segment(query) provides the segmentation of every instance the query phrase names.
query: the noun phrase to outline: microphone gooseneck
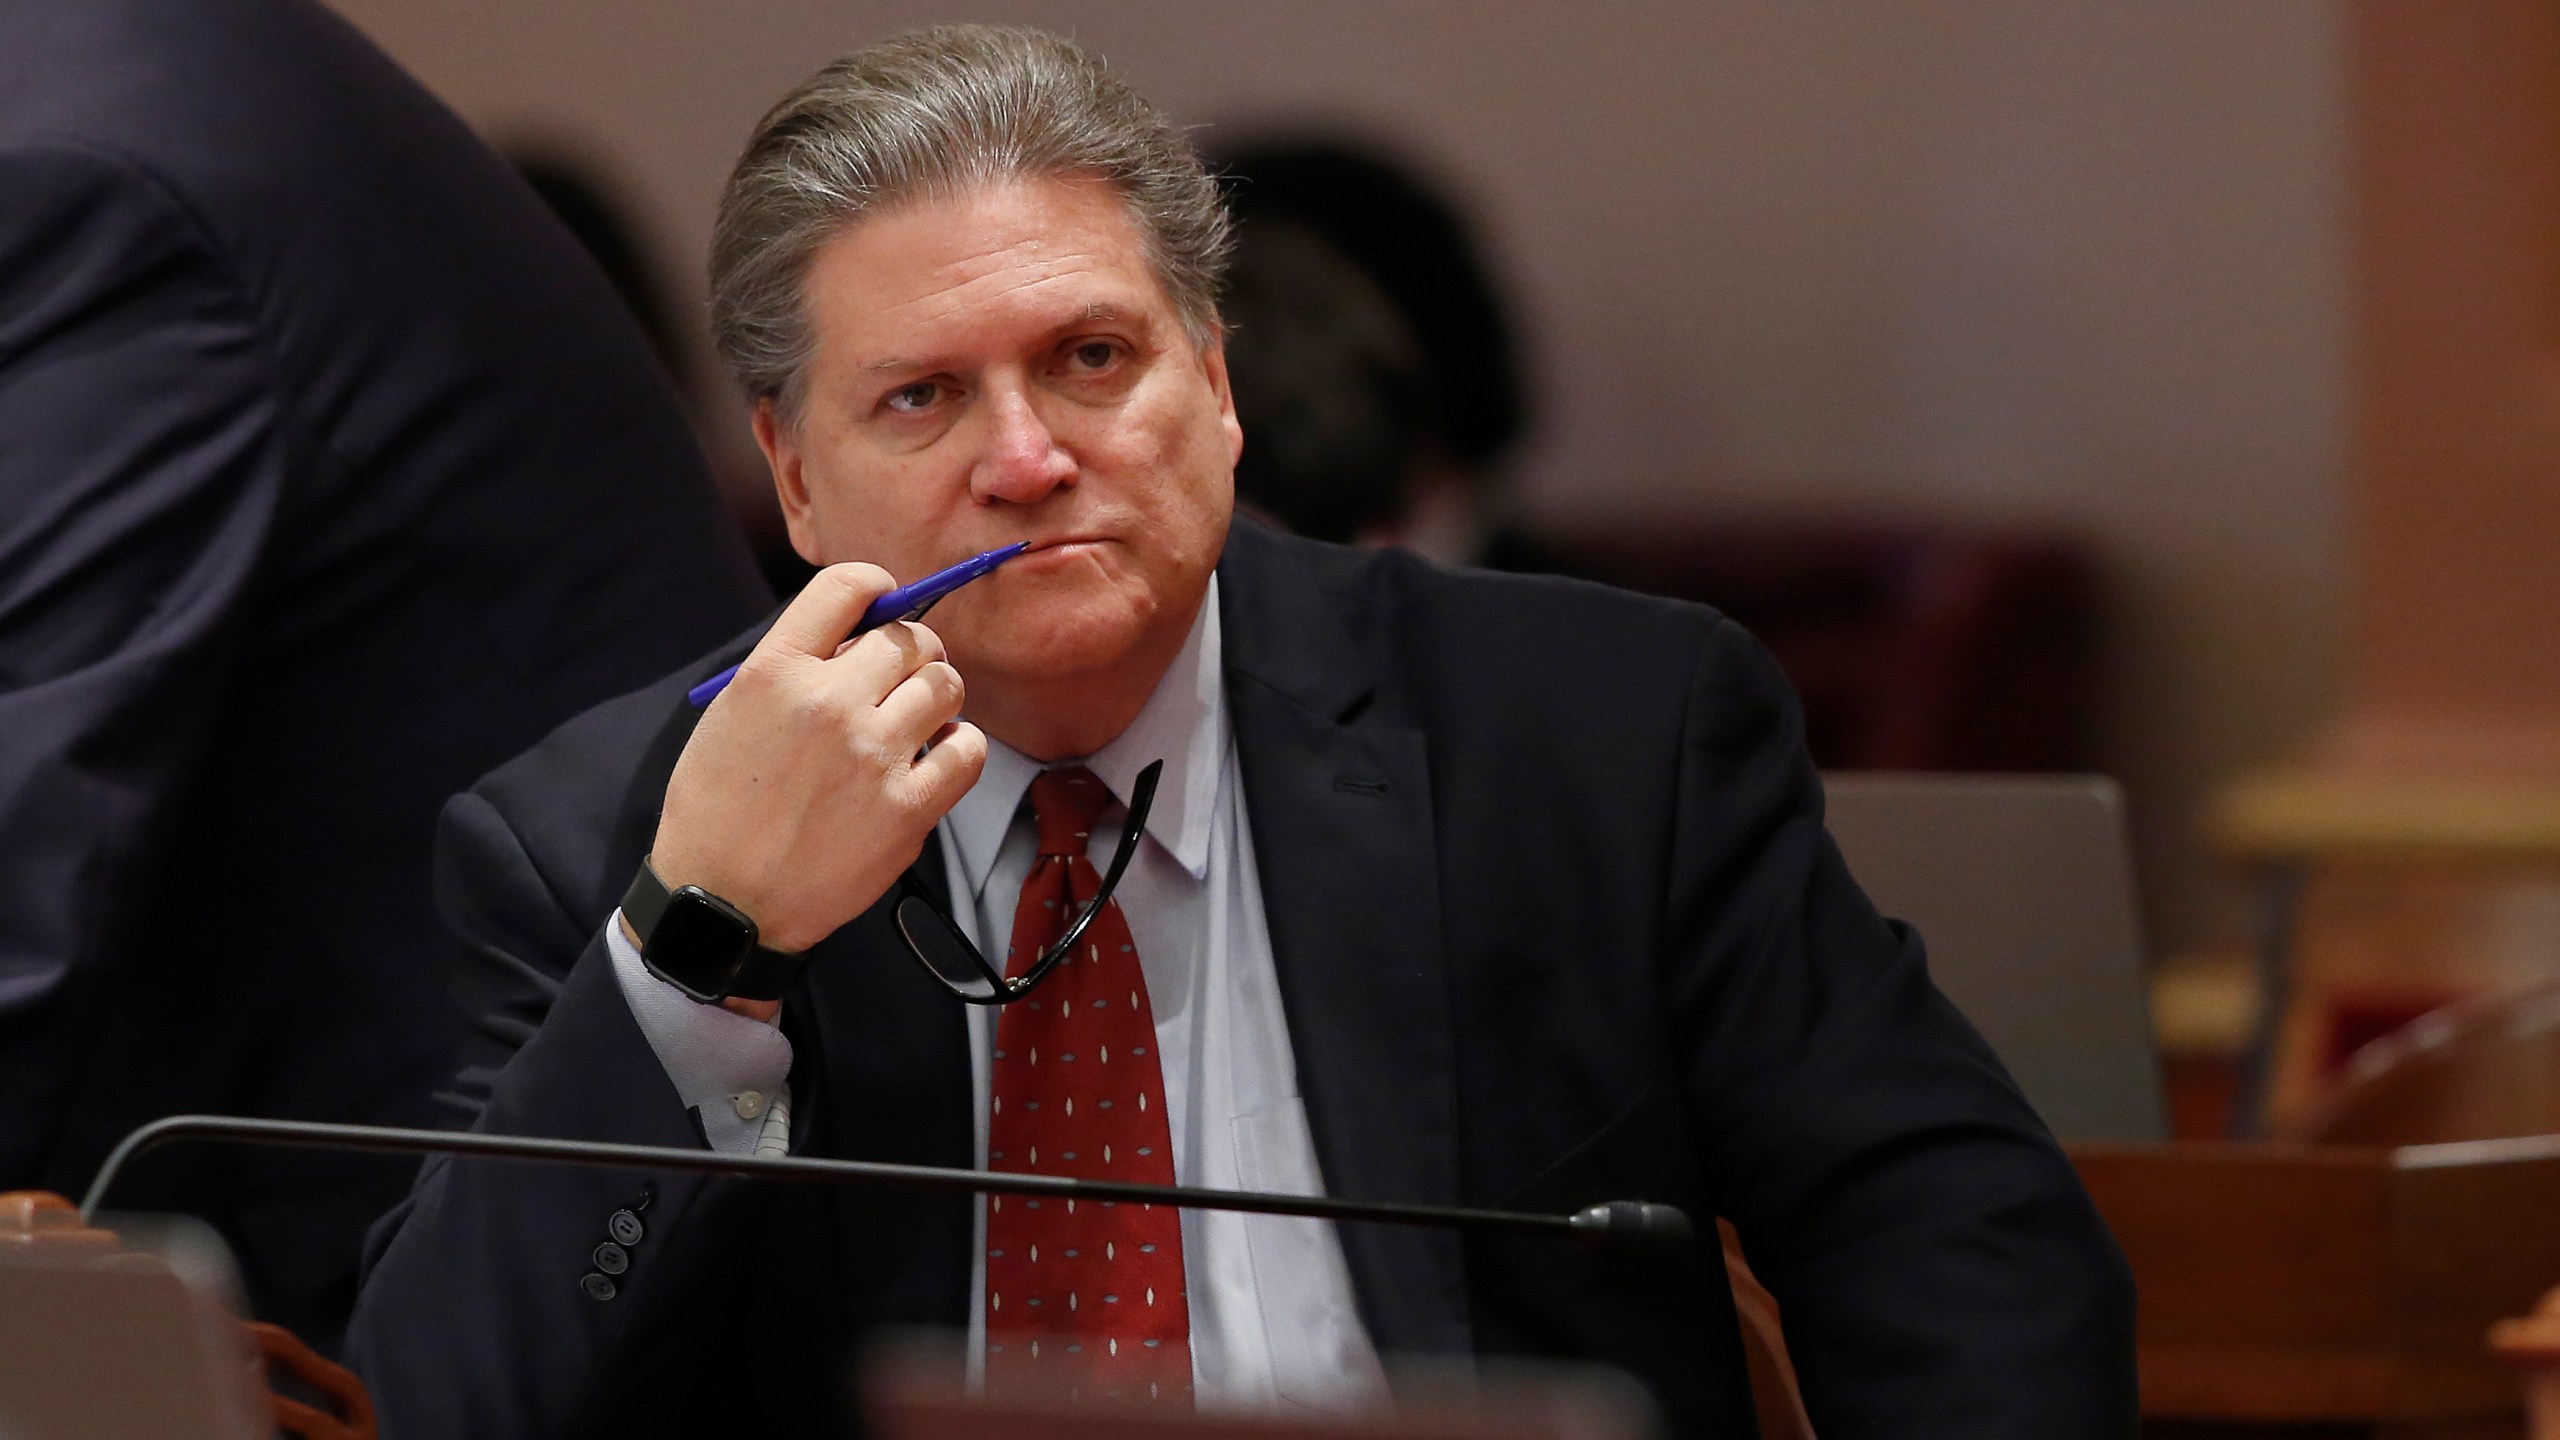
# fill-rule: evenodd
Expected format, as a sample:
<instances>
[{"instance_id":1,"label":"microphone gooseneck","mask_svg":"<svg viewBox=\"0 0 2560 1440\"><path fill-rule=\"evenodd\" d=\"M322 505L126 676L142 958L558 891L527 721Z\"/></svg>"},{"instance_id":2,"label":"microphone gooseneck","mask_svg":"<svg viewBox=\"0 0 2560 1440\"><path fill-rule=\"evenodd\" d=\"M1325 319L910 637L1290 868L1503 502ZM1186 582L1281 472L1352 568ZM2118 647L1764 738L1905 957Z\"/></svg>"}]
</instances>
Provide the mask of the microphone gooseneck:
<instances>
[{"instance_id":1,"label":"microphone gooseneck","mask_svg":"<svg viewBox=\"0 0 2560 1440\"><path fill-rule=\"evenodd\" d=\"M725 1155L718 1152L610 1142L212 1115L177 1115L150 1122L127 1135L108 1156L79 1205L84 1220L93 1217L123 1166L151 1149L176 1141L212 1141L345 1151L438 1154L728 1175L951 1194L993 1194L1140 1203L1338 1220L1544 1233L1615 1253L1665 1253L1687 1248L1694 1234L1686 1213L1669 1205L1627 1200L1598 1203L1569 1215L1154 1185L883 1162L791 1157Z\"/></svg>"}]
</instances>

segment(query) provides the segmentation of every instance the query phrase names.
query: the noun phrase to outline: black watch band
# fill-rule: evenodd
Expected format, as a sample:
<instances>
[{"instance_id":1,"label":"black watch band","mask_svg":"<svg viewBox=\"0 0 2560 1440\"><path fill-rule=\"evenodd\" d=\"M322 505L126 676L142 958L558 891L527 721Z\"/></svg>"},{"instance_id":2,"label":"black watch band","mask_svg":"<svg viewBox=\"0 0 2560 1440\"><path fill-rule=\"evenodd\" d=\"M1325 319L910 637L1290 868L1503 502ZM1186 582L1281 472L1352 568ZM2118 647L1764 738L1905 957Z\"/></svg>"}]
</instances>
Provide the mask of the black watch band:
<instances>
[{"instance_id":1,"label":"black watch band","mask_svg":"<svg viewBox=\"0 0 2560 1440\"><path fill-rule=\"evenodd\" d=\"M639 940L642 962L649 972L700 1003L715 1004L730 998L764 1001L779 1000L805 967L807 954L778 951L759 944L756 924L735 906L693 885L668 890L645 857L621 903L623 917Z\"/></svg>"}]
</instances>

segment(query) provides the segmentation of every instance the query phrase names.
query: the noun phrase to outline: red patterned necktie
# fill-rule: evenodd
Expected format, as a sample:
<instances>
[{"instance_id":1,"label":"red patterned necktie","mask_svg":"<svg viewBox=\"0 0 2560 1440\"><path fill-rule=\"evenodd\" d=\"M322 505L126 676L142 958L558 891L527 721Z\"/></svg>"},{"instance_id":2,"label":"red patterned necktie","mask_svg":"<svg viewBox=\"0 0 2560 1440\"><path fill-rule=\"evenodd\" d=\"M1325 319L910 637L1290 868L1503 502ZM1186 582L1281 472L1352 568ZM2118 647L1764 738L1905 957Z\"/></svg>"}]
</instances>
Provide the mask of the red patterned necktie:
<instances>
[{"instance_id":1,"label":"red patterned necktie","mask_svg":"<svg viewBox=\"0 0 2560 1440\"><path fill-rule=\"evenodd\" d=\"M1179 1210L1140 1204L990 1196L986 1230L986 1329L989 1388L1017 1382L1062 1391L1189 1401L1193 1380ZM1029 998L1002 1008L992 1063L989 1169L1170 1185L1176 1177L1152 1009L1130 931L1115 901L1098 914L1077 947ZM1022 889L1007 959L1008 974L1023 971L1064 931L1076 908L1100 890L1100 876L1086 856L1088 837L1113 797L1096 777L1080 767L1043 772L1030 787L1039 851Z\"/></svg>"}]
</instances>

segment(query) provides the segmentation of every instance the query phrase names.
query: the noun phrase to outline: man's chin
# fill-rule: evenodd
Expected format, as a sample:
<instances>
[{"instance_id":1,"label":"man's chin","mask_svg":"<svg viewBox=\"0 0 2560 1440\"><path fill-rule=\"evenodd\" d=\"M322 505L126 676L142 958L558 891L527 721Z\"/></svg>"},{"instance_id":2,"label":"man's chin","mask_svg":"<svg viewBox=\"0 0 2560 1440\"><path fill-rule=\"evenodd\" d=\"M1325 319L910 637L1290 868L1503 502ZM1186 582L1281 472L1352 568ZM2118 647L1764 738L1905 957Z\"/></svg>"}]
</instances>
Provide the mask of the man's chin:
<instances>
[{"instance_id":1,"label":"man's chin","mask_svg":"<svg viewBox=\"0 0 2560 1440\"><path fill-rule=\"evenodd\" d=\"M954 663L971 687L992 684L1062 685L1107 678L1121 668L1142 643L1144 628L1125 612L1107 616L1044 615L1035 625L992 626L989 633L953 643Z\"/></svg>"},{"instance_id":2,"label":"man's chin","mask_svg":"<svg viewBox=\"0 0 2560 1440\"><path fill-rule=\"evenodd\" d=\"M1014 576L1000 569L987 590L954 598L978 602L950 616L951 627L941 632L973 697L999 698L994 689L1019 685L1050 691L1088 684L1133 687L1150 694L1158 676L1138 671L1171 663L1190 627L1198 594L1206 588L1205 572L1187 605L1179 589L1123 575L1094 576L1080 567ZM1117 707L1099 694L1086 698L1108 709Z\"/></svg>"}]
</instances>

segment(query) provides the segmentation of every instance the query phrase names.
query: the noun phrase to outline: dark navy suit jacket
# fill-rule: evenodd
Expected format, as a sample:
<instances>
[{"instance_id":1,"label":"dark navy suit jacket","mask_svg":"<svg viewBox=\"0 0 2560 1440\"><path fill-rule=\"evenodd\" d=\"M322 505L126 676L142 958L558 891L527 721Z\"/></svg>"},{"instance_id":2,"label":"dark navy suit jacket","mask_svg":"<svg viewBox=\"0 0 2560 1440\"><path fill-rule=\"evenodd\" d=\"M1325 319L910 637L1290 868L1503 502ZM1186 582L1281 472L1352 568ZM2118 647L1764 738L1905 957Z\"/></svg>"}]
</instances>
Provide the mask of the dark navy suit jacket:
<instances>
[{"instance_id":1,"label":"dark navy suit jacket","mask_svg":"<svg viewBox=\"0 0 2560 1440\"><path fill-rule=\"evenodd\" d=\"M723 515L680 409L631 321L571 239L466 128L335 16L309 0L80 0L0 5L0 1186L80 1191L110 1145L140 1122L183 1110L371 1121L422 1121L463 1027L446 999L429 876L434 816L446 797L568 717L716 643L770 604ZM188 1149L150 1158L108 1203L206 1214L234 1240L262 1309L326 1343L346 1312L364 1227L408 1188L396 1162Z\"/></svg>"},{"instance_id":2,"label":"dark navy suit jacket","mask_svg":"<svg viewBox=\"0 0 2560 1440\"><path fill-rule=\"evenodd\" d=\"M2068 1166L1986 1047L1929 983L1918 939L1871 910L1827 837L1793 699L1762 651L1712 611L1569 582L1441 571L1405 555L1345 551L1239 524L1220 565L1226 684L1286 1018L1326 1188L1345 1197L1551 1208L1640 1196L1732 1218L1784 1314L1815 1422L1823 1434L2042 1439L2133 1434L2132 1298L2122 1261ZM384 1221L350 1341L392 1437L774 1433L818 1425L843 1393L847 1349L873 1325L965 1323L971 1213L966 1201L698 1178L431 1160L405 1210ZM446 914L482 966L485 1020L466 1077L482 1129L684 1146L702 1142L620 994L599 934L651 839L666 780L694 722L683 688L743 654L750 634L662 682L578 719L450 805L438 857ZM1752 1434L1729 1291L1712 1241L1677 1263L1630 1266L1543 1241L1351 1225L1341 1230L1362 1315L1381 1351L1518 1353L1602 1359L1639 1375L1686 1435ZM783 1012L794 1046L794 1146L800 1153L968 1166L973 1140L963 1009L921 973L876 907L821 945ZM645 1232L608 1301L580 1286L615 1210L644 1207Z\"/></svg>"}]
</instances>

